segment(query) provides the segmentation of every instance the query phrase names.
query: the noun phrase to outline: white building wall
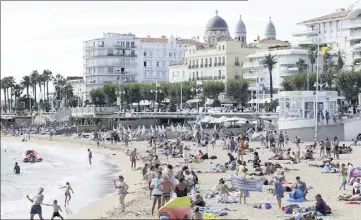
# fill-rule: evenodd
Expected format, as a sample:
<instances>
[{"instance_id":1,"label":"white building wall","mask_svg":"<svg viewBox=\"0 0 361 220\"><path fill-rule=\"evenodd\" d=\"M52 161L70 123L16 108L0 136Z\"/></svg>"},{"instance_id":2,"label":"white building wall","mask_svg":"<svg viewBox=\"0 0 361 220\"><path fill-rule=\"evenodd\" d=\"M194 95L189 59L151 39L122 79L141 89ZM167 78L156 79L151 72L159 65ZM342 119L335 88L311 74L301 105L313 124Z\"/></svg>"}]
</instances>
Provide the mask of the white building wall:
<instances>
[{"instance_id":1,"label":"white building wall","mask_svg":"<svg viewBox=\"0 0 361 220\"><path fill-rule=\"evenodd\" d=\"M324 19L319 21L308 22L299 24L298 28L303 30L294 33L294 35L298 44L315 44L318 42L323 43L327 43L328 46L332 48L332 52L331 50L330 53L336 55L338 51L342 51L344 58L346 68L350 68L352 64L355 59L361 61L361 53L360 55L361 47L361 9L356 9L348 13L343 10L345 9L339 9L336 13L341 13L347 14L347 16L335 18ZM359 50L355 51L355 47L358 43L358 49Z\"/></svg>"},{"instance_id":2,"label":"white building wall","mask_svg":"<svg viewBox=\"0 0 361 220\"><path fill-rule=\"evenodd\" d=\"M81 102L85 102L86 98L86 86L84 80L85 79L77 79L75 80L67 80L67 82L66 83L71 85L73 89L73 95L79 97L83 101Z\"/></svg>"},{"instance_id":3,"label":"white building wall","mask_svg":"<svg viewBox=\"0 0 361 220\"><path fill-rule=\"evenodd\" d=\"M160 38L150 38L152 37L145 38L141 38L141 57L140 74L138 80L142 82L146 82L169 81L169 75L168 66L171 64L184 60L184 56L187 46L187 44L181 40L171 37L169 39L164 36Z\"/></svg>"},{"instance_id":4,"label":"white building wall","mask_svg":"<svg viewBox=\"0 0 361 220\"><path fill-rule=\"evenodd\" d=\"M185 64L180 64L176 65L170 65L169 68L169 82L177 82L188 81L190 77L189 75L188 66Z\"/></svg>"},{"instance_id":5,"label":"white building wall","mask_svg":"<svg viewBox=\"0 0 361 220\"><path fill-rule=\"evenodd\" d=\"M270 87L270 83L268 67L263 63L266 55L270 53L275 56L277 62L274 67L272 72L273 82L273 89L277 90L281 89L280 83L281 84L284 77L298 73L298 69L296 63L300 60L298 59L303 59L308 66L309 70L311 67L308 57L308 51L303 49L281 49L283 50L278 50L259 52L247 56L246 60L243 66L243 77L250 81L250 90L257 90L256 83L257 76L263 79L264 86L269 89ZM316 70L316 65L314 65L314 70Z\"/></svg>"},{"instance_id":6,"label":"white building wall","mask_svg":"<svg viewBox=\"0 0 361 220\"><path fill-rule=\"evenodd\" d=\"M85 81L86 91L88 94L92 89L100 87L105 84L119 82L119 77L121 77L123 81L131 82L137 80L140 74L141 69L139 67L140 59L139 55L140 47L140 40L136 39L135 35L131 34L104 33L102 38L90 40L83 43L84 53L84 64L83 73Z\"/></svg>"}]
</instances>

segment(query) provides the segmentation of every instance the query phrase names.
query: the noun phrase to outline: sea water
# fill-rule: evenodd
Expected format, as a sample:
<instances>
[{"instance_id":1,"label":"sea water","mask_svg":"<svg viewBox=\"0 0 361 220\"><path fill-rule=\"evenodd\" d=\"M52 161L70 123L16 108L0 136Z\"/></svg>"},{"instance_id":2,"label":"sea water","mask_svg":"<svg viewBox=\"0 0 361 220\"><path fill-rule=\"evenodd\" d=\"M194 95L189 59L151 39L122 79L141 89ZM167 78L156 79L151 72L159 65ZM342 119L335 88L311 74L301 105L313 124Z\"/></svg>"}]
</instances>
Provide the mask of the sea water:
<instances>
[{"instance_id":1,"label":"sea water","mask_svg":"<svg viewBox=\"0 0 361 220\"><path fill-rule=\"evenodd\" d=\"M92 166L88 162L88 153L86 148L72 147L60 143L36 144L32 142L21 142L20 137L18 142L1 140L1 218L16 219L29 219L31 204L25 195L29 195L31 199L38 191L40 187L44 187L44 203L51 204L56 199L63 210L61 214L65 217L71 216L77 213L79 209L96 200L110 193L114 193L113 181L121 172L119 168L112 159L112 155L98 153L96 149L91 152L93 153ZM43 162L33 163L23 163L24 151L31 149L37 151L43 159ZM70 204L66 209L63 205L65 200L64 189L59 189L59 187L65 186L66 181L70 183L74 191ZM50 218L52 214L52 207L42 206L43 218ZM21 174L14 174L14 165L17 161L21 168Z\"/></svg>"}]
</instances>

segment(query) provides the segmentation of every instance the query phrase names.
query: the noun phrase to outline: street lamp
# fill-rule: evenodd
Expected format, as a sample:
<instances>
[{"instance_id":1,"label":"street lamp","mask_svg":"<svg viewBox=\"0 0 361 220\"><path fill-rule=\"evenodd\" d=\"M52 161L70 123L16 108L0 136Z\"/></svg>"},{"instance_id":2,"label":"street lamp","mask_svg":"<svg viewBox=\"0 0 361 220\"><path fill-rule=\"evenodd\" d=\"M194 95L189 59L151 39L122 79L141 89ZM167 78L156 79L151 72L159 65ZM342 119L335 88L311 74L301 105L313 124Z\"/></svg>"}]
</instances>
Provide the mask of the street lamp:
<instances>
[{"instance_id":1,"label":"street lamp","mask_svg":"<svg viewBox=\"0 0 361 220\"><path fill-rule=\"evenodd\" d=\"M192 86L191 91L192 92L196 92L196 96L198 99L198 92L203 92L203 88L202 87L198 88L193 88ZM199 103L197 99L197 111L199 111Z\"/></svg>"},{"instance_id":2,"label":"street lamp","mask_svg":"<svg viewBox=\"0 0 361 220\"><path fill-rule=\"evenodd\" d=\"M151 89L150 91L151 93L155 93L155 103L157 103L158 93L162 93L162 90L160 89Z\"/></svg>"},{"instance_id":3,"label":"street lamp","mask_svg":"<svg viewBox=\"0 0 361 220\"><path fill-rule=\"evenodd\" d=\"M321 85L319 82L319 60L320 54L319 56L320 46L320 39L318 37L320 35L316 34L313 36L317 36L317 52L316 67L316 80L315 84L316 88L315 95L316 96L315 99L315 130L315 140L317 140L317 136L318 122L317 114L318 110L318 96L317 91L319 90L319 86Z\"/></svg>"}]
</instances>

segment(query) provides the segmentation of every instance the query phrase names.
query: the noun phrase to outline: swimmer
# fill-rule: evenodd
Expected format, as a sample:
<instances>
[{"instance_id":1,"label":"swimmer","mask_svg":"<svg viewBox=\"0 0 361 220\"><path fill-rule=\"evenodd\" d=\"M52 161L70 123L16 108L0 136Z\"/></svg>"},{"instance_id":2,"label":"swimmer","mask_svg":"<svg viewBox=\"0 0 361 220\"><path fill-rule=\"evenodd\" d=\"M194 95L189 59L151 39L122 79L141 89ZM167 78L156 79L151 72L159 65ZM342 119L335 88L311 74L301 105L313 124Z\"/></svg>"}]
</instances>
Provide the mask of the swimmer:
<instances>
[{"instance_id":1,"label":"swimmer","mask_svg":"<svg viewBox=\"0 0 361 220\"><path fill-rule=\"evenodd\" d=\"M16 161L14 168L14 173L16 174L20 174L20 167Z\"/></svg>"},{"instance_id":2,"label":"swimmer","mask_svg":"<svg viewBox=\"0 0 361 220\"><path fill-rule=\"evenodd\" d=\"M51 220L52 220L56 217L58 217L63 220L64 218L60 215L59 211L62 212L62 210L60 206L58 204L56 199L55 201L54 199L53 204L42 204L48 206L52 206L53 208L53 214L51 218Z\"/></svg>"},{"instance_id":3,"label":"swimmer","mask_svg":"<svg viewBox=\"0 0 361 220\"><path fill-rule=\"evenodd\" d=\"M74 192L69 182L66 182L66 185L63 187L58 188L61 189L65 188L65 208L67 203L69 206L69 201L71 200L71 196L70 192L71 190L74 195Z\"/></svg>"},{"instance_id":4,"label":"swimmer","mask_svg":"<svg viewBox=\"0 0 361 220\"><path fill-rule=\"evenodd\" d=\"M42 194L44 190L43 188L40 188L38 194L32 199L31 200L28 194L26 197L27 199L33 204L31 208L30 215L30 220L33 220L35 215L38 215L40 219L41 220L43 220L42 213L41 203L42 205L43 203L44 195Z\"/></svg>"},{"instance_id":5,"label":"swimmer","mask_svg":"<svg viewBox=\"0 0 361 220\"><path fill-rule=\"evenodd\" d=\"M91 161L92 159L92 151L91 153L90 149L88 149L88 154L89 164L92 165Z\"/></svg>"}]
</instances>

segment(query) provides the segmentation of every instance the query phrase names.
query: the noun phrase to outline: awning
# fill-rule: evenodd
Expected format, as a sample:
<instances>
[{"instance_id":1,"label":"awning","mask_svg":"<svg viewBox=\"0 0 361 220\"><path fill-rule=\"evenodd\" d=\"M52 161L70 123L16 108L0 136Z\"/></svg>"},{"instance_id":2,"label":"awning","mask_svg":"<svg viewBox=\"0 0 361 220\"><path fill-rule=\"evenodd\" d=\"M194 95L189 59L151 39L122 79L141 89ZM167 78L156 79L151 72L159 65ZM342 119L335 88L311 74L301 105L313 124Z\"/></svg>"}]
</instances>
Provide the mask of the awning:
<instances>
[{"instance_id":1,"label":"awning","mask_svg":"<svg viewBox=\"0 0 361 220\"><path fill-rule=\"evenodd\" d=\"M6 120L10 120L15 118L15 116L9 116L3 115L2 114L1 119Z\"/></svg>"}]
</instances>

